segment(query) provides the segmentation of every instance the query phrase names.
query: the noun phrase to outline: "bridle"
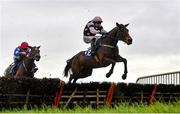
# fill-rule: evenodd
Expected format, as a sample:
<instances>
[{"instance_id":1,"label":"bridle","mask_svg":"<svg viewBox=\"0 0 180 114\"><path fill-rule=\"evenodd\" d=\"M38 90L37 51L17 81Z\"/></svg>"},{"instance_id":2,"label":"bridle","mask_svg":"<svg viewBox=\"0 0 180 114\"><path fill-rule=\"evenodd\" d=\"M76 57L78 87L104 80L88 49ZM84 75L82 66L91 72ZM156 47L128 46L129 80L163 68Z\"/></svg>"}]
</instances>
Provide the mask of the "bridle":
<instances>
[{"instance_id":1,"label":"bridle","mask_svg":"<svg viewBox=\"0 0 180 114\"><path fill-rule=\"evenodd\" d=\"M118 46L113 46L108 44L104 44L100 43L100 46L106 47L114 49ZM117 29L115 36L114 37L109 35L105 36L113 39L117 39L118 35L117 37L118 30Z\"/></svg>"},{"instance_id":2,"label":"bridle","mask_svg":"<svg viewBox=\"0 0 180 114\"><path fill-rule=\"evenodd\" d=\"M30 53L23 59L23 63L22 63L24 68L27 73L28 71L28 70L25 63L25 58L29 59L30 60L34 60L32 61L36 60L36 56L38 55L36 55L32 57L30 57Z\"/></svg>"},{"instance_id":3,"label":"bridle","mask_svg":"<svg viewBox=\"0 0 180 114\"><path fill-rule=\"evenodd\" d=\"M23 63L22 63L24 68L27 73L28 71L28 70L25 63L25 59L23 59ZM29 57L29 53L26 57L27 59L34 60L34 57Z\"/></svg>"}]
</instances>

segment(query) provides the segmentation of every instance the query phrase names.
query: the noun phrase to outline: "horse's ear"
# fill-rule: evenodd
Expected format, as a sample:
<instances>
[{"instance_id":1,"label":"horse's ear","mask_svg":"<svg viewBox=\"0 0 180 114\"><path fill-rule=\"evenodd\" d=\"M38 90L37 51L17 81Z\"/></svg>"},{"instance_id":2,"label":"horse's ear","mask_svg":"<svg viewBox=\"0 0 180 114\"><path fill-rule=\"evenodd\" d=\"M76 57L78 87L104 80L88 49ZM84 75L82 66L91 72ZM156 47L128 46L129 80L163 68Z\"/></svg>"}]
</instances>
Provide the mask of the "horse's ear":
<instances>
[{"instance_id":1,"label":"horse's ear","mask_svg":"<svg viewBox=\"0 0 180 114\"><path fill-rule=\"evenodd\" d=\"M129 24L130 23L124 25L126 28Z\"/></svg>"},{"instance_id":2,"label":"horse's ear","mask_svg":"<svg viewBox=\"0 0 180 114\"><path fill-rule=\"evenodd\" d=\"M39 49L41 46L36 47Z\"/></svg>"},{"instance_id":3,"label":"horse's ear","mask_svg":"<svg viewBox=\"0 0 180 114\"><path fill-rule=\"evenodd\" d=\"M117 22L116 21L116 26L119 27L121 25Z\"/></svg>"},{"instance_id":4,"label":"horse's ear","mask_svg":"<svg viewBox=\"0 0 180 114\"><path fill-rule=\"evenodd\" d=\"M32 46L29 46L30 49L32 49Z\"/></svg>"}]
</instances>

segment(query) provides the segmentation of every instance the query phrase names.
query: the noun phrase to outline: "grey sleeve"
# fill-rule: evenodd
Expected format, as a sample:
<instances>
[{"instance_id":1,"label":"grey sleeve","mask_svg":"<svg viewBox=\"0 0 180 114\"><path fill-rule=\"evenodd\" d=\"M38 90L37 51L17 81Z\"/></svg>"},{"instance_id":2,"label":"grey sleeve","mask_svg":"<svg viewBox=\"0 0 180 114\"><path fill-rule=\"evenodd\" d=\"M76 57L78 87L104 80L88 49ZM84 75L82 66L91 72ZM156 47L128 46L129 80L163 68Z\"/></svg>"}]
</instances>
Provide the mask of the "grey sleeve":
<instances>
[{"instance_id":1,"label":"grey sleeve","mask_svg":"<svg viewBox=\"0 0 180 114\"><path fill-rule=\"evenodd\" d=\"M101 32L97 30L93 27L90 27L89 29L92 34L97 34Z\"/></svg>"},{"instance_id":2,"label":"grey sleeve","mask_svg":"<svg viewBox=\"0 0 180 114\"><path fill-rule=\"evenodd\" d=\"M107 33L107 31L103 29L101 30L101 34Z\"/></svg>"}]
</instances>

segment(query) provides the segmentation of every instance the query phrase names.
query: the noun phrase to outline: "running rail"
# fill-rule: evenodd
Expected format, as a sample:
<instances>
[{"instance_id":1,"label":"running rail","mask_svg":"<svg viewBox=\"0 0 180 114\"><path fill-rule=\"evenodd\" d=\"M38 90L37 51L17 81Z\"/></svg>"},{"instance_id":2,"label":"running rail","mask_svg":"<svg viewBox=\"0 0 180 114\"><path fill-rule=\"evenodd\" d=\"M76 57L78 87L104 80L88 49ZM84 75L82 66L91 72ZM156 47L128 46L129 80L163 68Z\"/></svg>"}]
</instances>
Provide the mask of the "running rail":
<instances>
[{"instance_id":1,"label":"running rail","mask_svg":"<svg viewBox=\"0 0 180 114\"><path fill-rule=\"evenodd\" d=\"M180 85L180 71L175 71L177 72L171 72L159 74L152 75L146 76L141 77L136 80L136 83L141 84L169 84Z\"/></svg>"}]
</instances>

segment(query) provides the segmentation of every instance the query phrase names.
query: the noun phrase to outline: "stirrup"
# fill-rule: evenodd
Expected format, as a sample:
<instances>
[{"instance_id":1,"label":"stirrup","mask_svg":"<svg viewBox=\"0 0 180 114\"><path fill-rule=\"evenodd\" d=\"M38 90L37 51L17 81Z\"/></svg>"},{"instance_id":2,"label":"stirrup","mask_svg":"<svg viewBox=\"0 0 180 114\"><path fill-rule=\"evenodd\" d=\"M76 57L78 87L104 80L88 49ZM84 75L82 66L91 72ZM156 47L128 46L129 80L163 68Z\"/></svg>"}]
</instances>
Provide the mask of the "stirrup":
<instances>
[{"instance_id":1,"label":"stirrup","mask_svg":"<svg viewBox=\"0 0 180 114\"><path fill-rule=\"evenodd\" d=\"M94 56L96 53L96 51L92 51L91 54L91 56Z\"/></svg>"}]
</instances>

